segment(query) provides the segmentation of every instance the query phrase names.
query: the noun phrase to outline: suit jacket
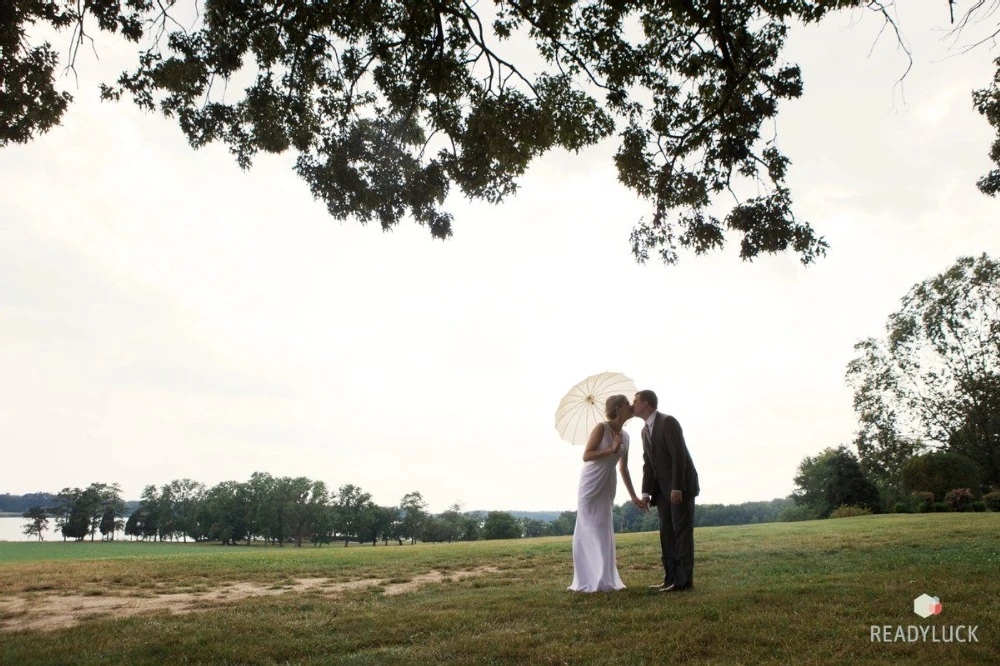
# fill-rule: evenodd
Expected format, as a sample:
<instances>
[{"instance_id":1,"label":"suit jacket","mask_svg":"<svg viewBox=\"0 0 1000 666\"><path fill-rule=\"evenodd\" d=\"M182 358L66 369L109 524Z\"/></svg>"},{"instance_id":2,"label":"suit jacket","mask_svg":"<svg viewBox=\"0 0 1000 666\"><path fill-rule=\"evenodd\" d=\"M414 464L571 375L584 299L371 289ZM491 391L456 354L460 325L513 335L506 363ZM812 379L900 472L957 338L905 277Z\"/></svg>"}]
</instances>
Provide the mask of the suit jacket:
<instances>
[{"instance_id":1,"label":"suit jacket","mask_svg":"<svg viewBox=\"0 0 1000 666\"><path fill-rule=\"evenodd\" d=\"M674 417L656 412L651 437L643 442L643 468L642 493L651 495L651 504L655 505L661 496L669 497L671 490L682 490L684 501L696 497L700 491L698 476L685 442L680 424Z\"/></svg>"}]
</instances>

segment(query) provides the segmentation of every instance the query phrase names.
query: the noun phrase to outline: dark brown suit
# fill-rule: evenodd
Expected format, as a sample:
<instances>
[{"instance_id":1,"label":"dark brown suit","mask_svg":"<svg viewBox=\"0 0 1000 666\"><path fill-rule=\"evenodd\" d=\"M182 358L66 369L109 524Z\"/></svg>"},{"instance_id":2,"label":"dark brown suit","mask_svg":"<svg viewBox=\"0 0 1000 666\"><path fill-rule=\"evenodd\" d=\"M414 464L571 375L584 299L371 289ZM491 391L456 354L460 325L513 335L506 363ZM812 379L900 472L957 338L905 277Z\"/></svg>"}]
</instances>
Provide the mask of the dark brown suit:
<instances>
[{"instance_id":1,"label":"dark brown suit","mask_svg":"<svg viewBox=\"0 0 1000 666\"><path fill-rule=\"evenodd\" d=\"M643 432L643 470L642 493L650 495L652 505L657 507L660 526L661 554L665 573L664 582L683 589L693 586L693 568L694 546L693 535L694 499L700 492L698 475L685 443L680 424L674 417L656 412L652 432L649 438ZM670 501L671 490L681 490L683 502L674 506Z\"/></svg>"}]
</instances>

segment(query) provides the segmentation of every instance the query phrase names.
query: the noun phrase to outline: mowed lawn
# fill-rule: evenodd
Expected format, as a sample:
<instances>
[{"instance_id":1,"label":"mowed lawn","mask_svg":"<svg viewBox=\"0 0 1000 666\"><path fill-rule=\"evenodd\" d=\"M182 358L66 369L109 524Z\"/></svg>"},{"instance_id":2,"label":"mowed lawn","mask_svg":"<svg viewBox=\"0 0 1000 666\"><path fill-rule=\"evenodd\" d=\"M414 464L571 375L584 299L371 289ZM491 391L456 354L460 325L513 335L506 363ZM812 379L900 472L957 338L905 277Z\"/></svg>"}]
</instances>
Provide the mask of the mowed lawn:
<instances>
[{"instance_id":1,"label":"mowed lawn","mask_svg":"<svg viewBox=\"0 0 1000 666\"><path fill-rule=\"evenodd\" d=\"M618 535L618 564L628 589L615 593L578 594L565 591L573 575L569 537L469 543L365 547L223 547L215 545L118 543L0 543L0 627L0 665L62 664L590 664L1000 664L1000 513L874 516L813 522L696 529L695 591L660 595L646 589L661 577L656 533ZM205 601L181 615L163 609L126 617L96 612L72 626L50 630L9 630L10 626L53 597L162 599L207 593L235 583L253 583L270 594L227 601ZM872 643L872 625L935 627L940 638L947 627L975 625L977 642L921 642ZM913 599L924 593L941 598L942 614L924 619L913 613ZM339 584L373 579L379 582L332 592ZM296 589L297 581L318 579L327 587ZM415 582L412 590L392 595L389 588ZM439 581L420 582L432 570L445 574ZM460 572L495 569L463 578Z\"/></svg>"}]
</instances>

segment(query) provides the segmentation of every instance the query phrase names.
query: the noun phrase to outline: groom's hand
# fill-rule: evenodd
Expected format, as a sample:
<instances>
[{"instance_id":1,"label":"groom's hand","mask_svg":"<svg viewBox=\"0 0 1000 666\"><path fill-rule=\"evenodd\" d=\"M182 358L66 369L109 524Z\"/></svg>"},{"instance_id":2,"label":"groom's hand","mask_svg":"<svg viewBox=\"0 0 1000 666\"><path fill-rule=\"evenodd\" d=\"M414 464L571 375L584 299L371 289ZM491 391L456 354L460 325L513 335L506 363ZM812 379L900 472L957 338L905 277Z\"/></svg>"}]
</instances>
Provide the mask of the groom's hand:
<instances>
[{"instance_id":1,"label":"groom's hand","mask_svg":"<svg viewBox=\"0 0 1000 666\"><path fill-rule=\"evenodd\" d=\"M683 503L683 498L682 491L678 490L672 490L670 496L670 502L674 505L679 505Z\"/></svg>"}]
</instances>

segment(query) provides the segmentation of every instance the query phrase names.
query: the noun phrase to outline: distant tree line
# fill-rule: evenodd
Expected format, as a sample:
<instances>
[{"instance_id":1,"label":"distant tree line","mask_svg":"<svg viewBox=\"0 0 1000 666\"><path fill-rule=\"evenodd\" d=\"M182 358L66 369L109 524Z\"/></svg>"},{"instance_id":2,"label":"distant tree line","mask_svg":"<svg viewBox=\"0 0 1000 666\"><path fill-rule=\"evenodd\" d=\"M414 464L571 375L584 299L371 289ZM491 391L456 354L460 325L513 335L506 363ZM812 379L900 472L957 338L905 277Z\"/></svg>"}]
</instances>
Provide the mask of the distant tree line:
<instances>
[{"instance_id":1,"label":"distant tree line","mask_svg":"<svg viewBox=\"0 0 1000 666\"><path fill-rule=\"evenodd\" d=\"M261 542L271 545L320 545L336 542L398 543L471 541L481 539L505 539L554 534L547 523L533 518L518 518L506 511L463 512L459 503L439 514L430 514L420 492L407 492L396 506L379 506L371 500L371 495L352 483L330 492L325 483L304 477L277 477L257 471L247 482L226 481L211 487L190 479L175 480L161 486L146 485L138 502L124 502L119 484L94 483L86 488L65 488L56 494L39 493L23 496L4 495L6 506L17 508L30 504L21 514L26 520L24 533L42 539L51 519L63 540L112 540L118 532L131 539L159 541L175 540L212 541L228 545ZM576 514L559 522L563 533L572 533Z\"/></svg>"},{"instance_id":2,"label":"distant tree line","mask_svg":"<svg viewBox=\"0 0 1000 666\"><path fill-rule=\"evenodd\" d=\"M397 506L387 507L374 504L371 495L352 483L341 486L337 491L330 491L324 482L302 477L277 477L257 471L247 482L226 481L211 487L190 479L177 479L161 486L146 485L132 511L122 498L118 484L93 483L86 489L68 488L47 497L46 505L32 505L21 515L28 520L24 533L41 538L51 517L56 531L65 540L95 539L97 534L110 541L118 531L132 539L163 541L170 540L215 541L227 545L258 542L282 546L288 543L321 545L336 542L384 542L449 541L485 538L509 538L501 516L462 513L457 505L437 516L428 515L425 502L419 492L406 493Z\"/></svg>"},{"instance_id":3,"label":"distant tree line","mask_svg":"<svg viewBox=\"0 0 1000 666\"><path fill-rule=\"evenodd\" d=\"M65 540L113 540L118 532L130 539L152 541L184 540L218 542L224 545L263 543L276 546L361 542L384 545L423 542L430 543L572 535L575 527L576 511L563 511L550 521L535 517L543 512L465 511L456 503L440 514L428 513L421 492L407 492L396 506L380 506L371 501L371 495L352 483L343 486L331 493L324 482L301 477L277 477L257 471L247 482L224 481L210 488L190 479L175 480L161 486L146 485L138 502L124 502L118 484L93 483L85 489L65 488L56 494L40 493L23 496L4 495L9 506L21 506L24 498L45 503L29 506L23 513L26 535L42 538L52 519L56 533ZM748 524L782 520L782 510L792 503L788 498L731 505L700 505L696 514L696 526ZM655 511L644 514L629 501L613 508L613 519L616 532L644 532L658 529Z\"/></svg>"},{"instance_id":4,"label":"distant tree line","mask_svg":"<svg viewBox=\"0 0 1000 666\"><path fill-rule=\"evenodd\" d=\"M767 501L748 502L737 504L698 504L695 511L695 527L704 527L778 522L789 519L786 514L794 504L792 498L780 498ZM656 510L644 514L629 501L613 508L613 520L616 532L641 532L659 530L659 525ZM570 514L575 521L575 512ZM572 531L572 522L570 522L570 534Z\"/></svg>"},{"instance_id":5,"label":"distant tree line","mask_svg":"<svg viewBox=\"0 0 1000 666\"><path fill-rule=\"evenodd\" d=\"M48 506L52 505L55 499L55 495L51 493L42 492L19 495L15 495L4 493L0 494L0 513L22 513L32 507L37 506Z\"/></svg>"},{"instance_id":6,"label":"distant tree line","mask_svg":"<svg viewBox=\"0 0 1000 666\"><path fill-rule=\"evenodd\" d=\"M98 532L106 539L113 539L115 531L121 530L124 525L123 520L127 507L118 484L93 483L85 489L75 488L65 488L56 495L37 493L33 497L42 496L48 498L47 506L35 504L27 508L22 515L28 521L23 532L29 536L37 536L41 541L43 533L47 528L50 516L55 522L55 529L66 539L84 540L88 535L92 541Z\"/></svg>"}]
</instances>

